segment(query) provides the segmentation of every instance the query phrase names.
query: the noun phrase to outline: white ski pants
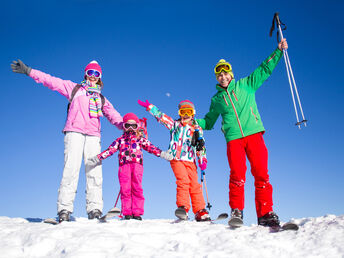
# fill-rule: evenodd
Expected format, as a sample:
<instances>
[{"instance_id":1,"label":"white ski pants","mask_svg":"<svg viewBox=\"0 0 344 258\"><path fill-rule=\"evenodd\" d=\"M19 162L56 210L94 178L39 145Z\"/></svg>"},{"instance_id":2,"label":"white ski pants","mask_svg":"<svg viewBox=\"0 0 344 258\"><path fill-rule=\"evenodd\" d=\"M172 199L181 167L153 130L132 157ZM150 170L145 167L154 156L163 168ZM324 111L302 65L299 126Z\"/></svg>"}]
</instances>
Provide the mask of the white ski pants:
<instances>
[{"instance_id":1,"label":"white ski pants","mask_svg":"<svg viewBox=\"0 0 344 258\"><path fill-rule=\"evenodd\" d=\"M87 159L101 153L100 137L87 135L75 132L66 132L64 139L65 150L64 151L64 167L63 174L58 194L57 208L58 212L64 209L73 213L73 204L77 188L82 158L84 158L84 163L86 163ZM85 165L86 183L86 207L87 213L95 209L102 211L103 207L102 188L102 165L95 167Z\"/></svg>"}]
</instances>

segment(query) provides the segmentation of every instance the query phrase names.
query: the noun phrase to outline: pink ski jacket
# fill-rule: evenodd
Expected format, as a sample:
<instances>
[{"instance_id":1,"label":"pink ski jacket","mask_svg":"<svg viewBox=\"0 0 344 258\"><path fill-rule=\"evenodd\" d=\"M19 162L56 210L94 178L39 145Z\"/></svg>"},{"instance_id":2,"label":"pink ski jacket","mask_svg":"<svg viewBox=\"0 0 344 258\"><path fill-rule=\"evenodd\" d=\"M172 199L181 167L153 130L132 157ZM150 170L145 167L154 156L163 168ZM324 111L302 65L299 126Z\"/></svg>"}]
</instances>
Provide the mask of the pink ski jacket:
<instances>
[{"instance_id":1,"label":"pink ski jacket","mask_svg":"<svg viewBox=\"0 0 344 258\"><path fill-rule=\"evenodd\" d=\"M67 132L69 131L82 133L87 135L96 136L100 137L101 124L99 118L90 117L89 112L89 99L92 95L86 96L86 90L81 87L77 92L74 97L70 106L68 114L67 119L63 132ZM73 89L77 84L71 81L58 78L34 69L32 68L29 76L34 79L37 83L41 83L50 89L58 92L64 96L69 100ZM123 120L121 116L114 108L110 102L105 98L105 102L103 108L102 107L103 114L111 123L120 129L122 129L122 122Z\"/></svg>"},{"instance_id":2,"label":"pink ski jacket","mask_svg":"<svg viewBox=\"0 0 344 258\"><path fill-rule=\"evenodd\" d=\"M119 151L118 155L119 165L121 166L125 164L132 163L136 163L143 164L143 158L142 149L143 149L150 153L160 157L161 151L160 149L153 145L150 141L143 137L137 138L137 135L133 132L127 131L129 132L124 132L122 136L118 138L110 145L108 149L97 155L100 161L101 160L105 159L113 155L117 151Z\"/></svg>"}]
</instances>

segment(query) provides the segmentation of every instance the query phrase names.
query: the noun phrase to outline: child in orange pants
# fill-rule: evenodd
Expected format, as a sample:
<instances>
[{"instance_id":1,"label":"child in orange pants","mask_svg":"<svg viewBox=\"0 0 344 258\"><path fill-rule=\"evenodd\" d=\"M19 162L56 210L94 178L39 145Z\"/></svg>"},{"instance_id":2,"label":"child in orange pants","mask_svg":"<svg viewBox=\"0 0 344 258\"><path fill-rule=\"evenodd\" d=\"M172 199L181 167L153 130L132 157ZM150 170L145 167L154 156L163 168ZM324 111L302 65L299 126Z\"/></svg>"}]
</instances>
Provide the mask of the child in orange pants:
<instances>
[{"instance_id":1,"label":"child in orange pants","mask_svg":"<svg viewBox=\"0 0 344 258\"><path fill-rule=\"evenodd\" d=\"M195 215L195 221L209 221L210 217L207 210L205 208L205 203L202 191L201 186L198 182L197 168L196 163L196 156L198 159L199 165L202 171L206 169L207 163L205 152L204 141L200 144L193 144L193 136L196 129L202 137L203 132L194 119L195 111L194 104L188 100L181 101L179 105L179 119L175 120L163 113L155 106L147 101L143 102L139 100L138 103L153 115L158 121L170 130L171 138L169 150L174 159L169 162L176 178L177 190L177 198L176 202L178 209L185 210L186 215L190 208L190 197L191 199L192 209Z\"/></svg>"}]
</instances>

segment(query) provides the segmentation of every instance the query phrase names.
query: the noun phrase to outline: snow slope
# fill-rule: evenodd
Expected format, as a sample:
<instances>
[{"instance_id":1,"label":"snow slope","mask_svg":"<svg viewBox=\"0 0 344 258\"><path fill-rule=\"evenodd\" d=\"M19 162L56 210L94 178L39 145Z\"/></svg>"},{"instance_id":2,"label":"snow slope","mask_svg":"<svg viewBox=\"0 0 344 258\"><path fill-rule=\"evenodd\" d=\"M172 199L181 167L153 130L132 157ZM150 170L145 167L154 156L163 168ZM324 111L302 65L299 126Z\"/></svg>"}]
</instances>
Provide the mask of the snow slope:
<instances>
[{"instance_id":1,"label":"snow slope","mask_svg":"<svg viewBox=\"0 0 344 258\"><path fill-rule=\"evenodd\" d=\"M256 225L247 226L234 230L229 229L226 224L211 224L207 222L201 223L190 221L177 223L173 220L169 219L134 221L126 221L112 220L107 223L100 223L83 218L78 218L73 222L64 222L59 225L44 224L41 219L31 219L0 217L0 257L124 257L212 257L216 258L221 257L344 257L344 216L327 215L323 217L297 219L293 221L299 224L300 228L298 232L288 231L276 233L270 233L268 228L260 227Z\"/></svg>"}]
</instances>

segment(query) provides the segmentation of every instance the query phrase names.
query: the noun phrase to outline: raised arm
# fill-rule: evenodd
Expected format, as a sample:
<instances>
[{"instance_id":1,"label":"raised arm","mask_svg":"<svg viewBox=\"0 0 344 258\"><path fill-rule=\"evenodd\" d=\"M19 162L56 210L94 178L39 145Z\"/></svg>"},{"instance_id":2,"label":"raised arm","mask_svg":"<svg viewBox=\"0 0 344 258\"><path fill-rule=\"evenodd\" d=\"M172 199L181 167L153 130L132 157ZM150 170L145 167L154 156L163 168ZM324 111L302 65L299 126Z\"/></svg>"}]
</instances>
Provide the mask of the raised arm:
<instances>
[{"instance_id":1,"label":"raised arm","mask_svg":"<svg viewBox=\"0 0 344 258\"><path fill-rule=\"evenodd\" d=\"M274 52L266 59L263 62L254 72L247 77L244 78L238 81L239 85L247 85L255 91L260 87L263 83L272 73L275 68L279 62L283 54L283 49L287 49L288 47L288 43L287 45L286 39L282 39L279 43L278 46Z\"/></svg>"},{"instance_id":2,"label":"raised arm","mask_svg":"<svg viewBox=\"0 0 344 258\"><path fill-rule=\"evenodd\" d=\"M63 80L45 73L38 70L33 69L30 67L26 65L20 60L16 61L12 61L14 62L11 64L12 71L18 73L25 74L29 76L34 79L37 83L42 83L42 84L50 89L58 92L64 96L68 99L70 98L73 89L76 85L77 84L73 82L68 80Z\"/></svg>"},{"instance_id":3,"label":"raised arm","mask_svg":"<svg viewBox=\"0 0 344 258\"><path fill-rule=\"evenodd\" d=\"M149 103L147 99L145 102L138 100L138 104L146 108L146 111L150 111L148 112L153 115L157 120L160 123L170 130L172 130L175 120L164 113L161 112L157 107L150 103Z\"/></svg>"}]
</instances>

